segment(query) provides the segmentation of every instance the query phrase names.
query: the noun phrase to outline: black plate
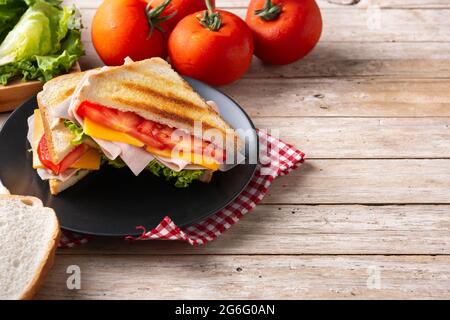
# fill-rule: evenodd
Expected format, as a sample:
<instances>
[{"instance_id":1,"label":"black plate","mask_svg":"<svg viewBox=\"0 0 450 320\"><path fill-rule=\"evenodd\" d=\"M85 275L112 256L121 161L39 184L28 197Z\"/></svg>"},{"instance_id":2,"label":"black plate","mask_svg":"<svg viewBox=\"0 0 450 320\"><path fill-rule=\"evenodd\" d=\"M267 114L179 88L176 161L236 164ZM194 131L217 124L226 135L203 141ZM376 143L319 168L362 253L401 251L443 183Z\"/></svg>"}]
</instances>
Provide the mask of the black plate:
<instances>
[{"instance_id":1,"label":"black plate","mask_svg":"<svg viewBox=\"0 0 450 320\"><path fill-rule=\"evenodd\" d=\"M127 169L117 169L104 165L101 170L90 174L75 185L56 196L50 195L48 182L41 180L31 165L33 155L27 151L30 147L27 141L27 119L36 107L36 99L32 98L15 111L9 118L0 133L0 179L12 194L29 195L39 197L47 207L54 208L59 218L62 228L87 234L113 236L137 235L136 226L142 225L150 229L158 224L165 215L170 216L177 225L184 226L197 222L225 207L245 188L256 170L256 164L241 164L226 172L217 172L210 183L195 182L188 188L183 189L177 188L148 172L143 172L137 178ZM243 110L234 101L215 89L195 80L186 79L205 99L216 101L225 120L234 128L254 129L253 123ZM246 155L258 149L257 137L255 131L246 140Z\"/></svg>"}]
</instances>

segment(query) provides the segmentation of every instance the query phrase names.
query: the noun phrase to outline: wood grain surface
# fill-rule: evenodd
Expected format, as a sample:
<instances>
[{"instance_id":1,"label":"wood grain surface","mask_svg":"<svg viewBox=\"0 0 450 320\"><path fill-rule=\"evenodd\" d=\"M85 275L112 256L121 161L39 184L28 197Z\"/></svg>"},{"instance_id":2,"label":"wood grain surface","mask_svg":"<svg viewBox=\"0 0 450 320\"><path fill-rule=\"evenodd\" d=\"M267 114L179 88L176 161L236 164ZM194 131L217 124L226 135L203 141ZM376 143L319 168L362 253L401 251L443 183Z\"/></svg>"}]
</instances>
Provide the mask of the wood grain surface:
<instances>
[{"instance_id":1,"label":"wood grain surface","mask_svg":"<svg viewBox=\"0 0 450 320\"><path fill-rule=\"evenodd\" d=\"M192 247L184 243L161 241L127 243L121 239L96 238L82 246L58 251L55 267L38 295L38 299L125 299L169 298L194 299L329 298L450 299L450 19L450 2L445 0L318 0L325 21L321 42L306 59L287 66L266 66L256 59L243 79L220 89L241 104L260 128L278 130L281 138L305 151L307 155L307 163L291 174L276 180L261 205L217 240L203 247ZM84 69L102 65L90 41L90 23L100 0L66 1L81 8L85 28L83 35L87 54L79 61ZM67 290L67 269L70 265L81 267L81 290ZM217 0L217 5L244 17L248 0ZM379 24L374 25L368 20L379 14ZM0 114L0 125L8 115Z\"/></svg>"}]
</instances>

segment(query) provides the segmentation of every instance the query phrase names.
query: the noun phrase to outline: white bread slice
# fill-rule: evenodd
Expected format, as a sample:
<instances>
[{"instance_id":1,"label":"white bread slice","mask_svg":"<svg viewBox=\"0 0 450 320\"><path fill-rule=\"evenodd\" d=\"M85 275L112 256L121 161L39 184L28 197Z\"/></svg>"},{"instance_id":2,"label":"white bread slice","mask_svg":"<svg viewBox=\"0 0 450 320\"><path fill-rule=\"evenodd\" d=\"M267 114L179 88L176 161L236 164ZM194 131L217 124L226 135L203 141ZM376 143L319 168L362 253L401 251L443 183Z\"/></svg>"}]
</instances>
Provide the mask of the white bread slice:
<instances>
[{"instance_id":1,"label":"white bread slice","mask_svg":"<svg viewBox=\"0 0 450 320\"><path fill-rule=\"evenodd\" d=\"M44 207L39 199L32 197L0 195L0 299L31 299L35 293L53 264L54 256L60 234L60 227L55 213L52 209Z\"/></svg>"},{"instance_id":2,"label":"white bread slice","mask_svg":"<svg viewBox=\"0 0 450 320\"><path fill-rule=\"evenodd\" d=\"M87 101L123 111L129 111L134 112L147 119L189 132L199 138L203 138L201 132L194 131L194 125L196 121L201 122L203 130L215 129L222 139L227 142L226 147L241 150L243 143L236 133L223 119L216 110L207 104L205 100L191 88L189 84L177 73L171 67L166 61L160 58L152 58L145 60L128 63L122 66L103 69L98 72L89 74L77 89L79 94L74 96L73 104L77 107L82 101Z\"/></svg>"},{"instance_id":3,"label":"white bread slice","mask_svg":"<svg viewBox=\"0 0 450 320\"><path fill-rule=\"evenodd\" d=\"M59 106L71 96L84 74L84 72L79 72L77 73L71 73L57 77L49 81L44 85L43 90L37 95L37 99L42 118L45 134L50 155L52 162L57 163L63 160L65 156L71 152L75 147L70 143L74 136L65 126L62 119L60 119L53 114L53 109Z\"/></svg>"},{"instance_id":4,"label":"white bread slice","mask_svg":"<svg viewBox=\"0 0 450 320\"><path fill-rule=\"evenodd\" d=\"M67 180L64 181L60 181L55 179L50 179L49 181L50 191L52 195L56 195L61 192L74 185L88 174L90 173L90 170L79 170L76 174Z\"/></svg>"}]
</instances>

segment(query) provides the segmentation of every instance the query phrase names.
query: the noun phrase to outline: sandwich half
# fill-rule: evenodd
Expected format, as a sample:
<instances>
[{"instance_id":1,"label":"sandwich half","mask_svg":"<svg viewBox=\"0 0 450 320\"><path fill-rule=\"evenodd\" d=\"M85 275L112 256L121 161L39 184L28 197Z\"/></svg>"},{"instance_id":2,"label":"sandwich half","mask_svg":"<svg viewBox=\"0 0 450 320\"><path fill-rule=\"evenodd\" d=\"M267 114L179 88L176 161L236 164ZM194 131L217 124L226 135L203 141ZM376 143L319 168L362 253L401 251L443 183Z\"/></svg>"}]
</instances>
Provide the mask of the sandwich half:
<instances>
[{"instance_id":1,"label":"sandwich half","mask_svg":"<svg viewBox=\"0 0 450 320\"><path fill-rule=\"evenodd\" d=\"M54 165L63 162L68 158L75 159L74 153L80 155L80 146L86 146L83 154L96 151L96 161L81 165L76 160L69 169L78 169L77 174L67 182L52 178L50 182L51 192L55 194L75 183L90 171L98 169L101 157L102 162L117 167L128 167L136 176L145 170L174 181L176 187L187 187L194 179L209 183L215 170L228 170L228 161L239 153L243 144L236 132L227 124L217 111L194 91L187 82L176 73L166 61L157 58L135 62L127 60L123 66L115 67L105 67L77 74L59 77L47 83L43 90L38 96L38 100L47 152L49 158ZM35 149L39 150L39 144L34 138ZM48 171L47 161L44 165Z\"/></svg>"},{"instance_id":2,"label":"sandwich half","mask_svg":"<svg viewBox=\"0 0 450 320\"><path fill-rule=\"evenodd\" d=\"M203 170L209 178L212 172L226 169L225 163L242 149L243 143L235 131L225 121L216 110L194 91L188 83L176 73L166 61L159 58L154 58L136 62L127 62L123 66L106 68L95 70L87 74L78 86L72 98L68 112L72 119L83 129L84 133L95 141L109 160L120 159L136 175L155 162L176 172L191 170Z\"/></svg>"},{"instance_id":3,"label":"sandwich half","mask_svg":"<svg viewBox=\"0 0 450 320\"><path fill-rule=\"evenodd\" d=\"M73 73L56 78L46 83L43 90L38 96L38 103L39 107L29 119L29 138L33 154L33 168L35 168L42 179L49 180L50 192L55 195L71 186L75 184L93 170L99 170L101 161L100 153L93 142L85 141L80 141L80 137L81 133L73 129L73 125L70 121L62 119L57 113L57 109L61 104L68 103L71 96L83 75L83 73Z\"/></svg>"}]
</instances>

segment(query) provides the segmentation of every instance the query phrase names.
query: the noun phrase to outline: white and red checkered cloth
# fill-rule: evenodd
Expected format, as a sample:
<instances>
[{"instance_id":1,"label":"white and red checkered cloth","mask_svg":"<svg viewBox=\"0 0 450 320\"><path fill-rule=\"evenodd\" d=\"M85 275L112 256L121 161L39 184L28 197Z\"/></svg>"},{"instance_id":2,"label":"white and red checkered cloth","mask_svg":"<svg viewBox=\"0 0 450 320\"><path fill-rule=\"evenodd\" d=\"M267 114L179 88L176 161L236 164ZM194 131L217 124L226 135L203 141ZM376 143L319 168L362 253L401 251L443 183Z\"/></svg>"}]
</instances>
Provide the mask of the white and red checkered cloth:
<instances>
[{"instance_id":1,"label":"white and red checkered cloth","mask_svg":"<svg viewBox=\"0 0 450 320\"><path fill-rule=\"evenodd\" d=\"M230 204L220 211L200 222L183 228L179 228L176 223L166 216L157 227L149 231L142 226L137 226L143 233L138 237L128 237L125 239L138 240L162 239L164 240L180 240L188 242L192 245L201 245L213 240L223 233L250 211L262 200L272 182L276 177L288 174L304 161L304 153L292 146L258 129L260 152L260 164L254 176L244 191ZM84 235L76 234L64 230L58 246L64 248L71 247L88 242L90 238Z\"/></svg>"}]
</instances>

